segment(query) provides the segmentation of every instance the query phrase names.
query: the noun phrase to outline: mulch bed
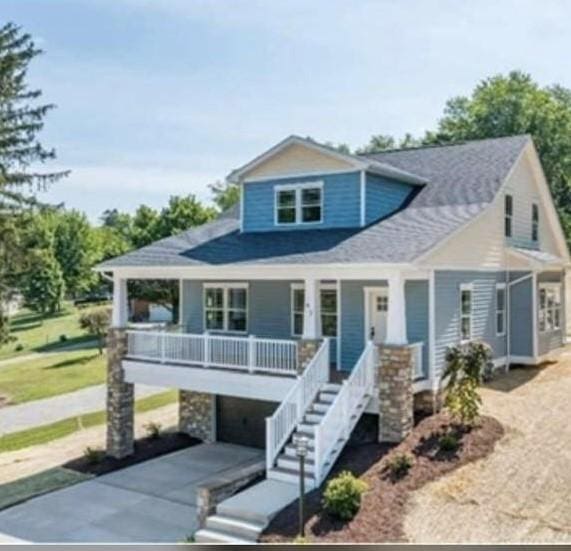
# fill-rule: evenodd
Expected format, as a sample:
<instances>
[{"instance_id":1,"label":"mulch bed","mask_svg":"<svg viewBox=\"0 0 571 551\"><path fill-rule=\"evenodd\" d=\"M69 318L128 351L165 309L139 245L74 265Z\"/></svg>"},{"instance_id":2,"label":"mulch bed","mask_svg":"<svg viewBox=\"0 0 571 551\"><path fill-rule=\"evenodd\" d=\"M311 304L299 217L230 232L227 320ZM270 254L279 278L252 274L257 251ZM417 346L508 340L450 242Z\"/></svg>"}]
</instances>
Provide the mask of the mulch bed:
<instances>
[{"instance_id":1,"label":"mulch bed","mask_svg":"<svg viewBox=\"0 0 571 551\"><path fill-rule=\"evenodd\" d=\"M403 526L407 501L411 492L461 466L489 455L504 432L499 422L492 417L481 417L476 427L468 431L461 431L453 425L445 412L421 420L407 438L397 446L371 444L345 449L330 477L347 469L369 484L369 490L364 494L360 510L351 522L339 521L324 512L321 506L323 485L321 490L315 490L306 496L306 535L309 542L321 543L330 542L375 543L406 542ZM262 536L261 541L271 543L290 542L296 537L298 530L298 502L297 500L275 517ZM400 478L395 478L388 467L391 458L400 453L408 453L414 457L414 464L407 474ZM438 439L447 430L455 431L460 441L460 447L454 452L444 452L439 449Z\"/></svg>"},{"instance_id":2,"label":"mulch bed","mask_svg":"<svg viewBox=\"0 0 571 551\"><path fill-rule=\"evenodd\" d=\"M134 445L135 451L129 456L122 459L117 459L107 456L103 456L95 461L85 456L78 457L67 462L62 467L78 472L98 476L152 459L163 455L199 444L201 440L189 436L183 433L173 432L166 432L157 437L147 437L136 440Z\"/></svg>"}]
</instances>

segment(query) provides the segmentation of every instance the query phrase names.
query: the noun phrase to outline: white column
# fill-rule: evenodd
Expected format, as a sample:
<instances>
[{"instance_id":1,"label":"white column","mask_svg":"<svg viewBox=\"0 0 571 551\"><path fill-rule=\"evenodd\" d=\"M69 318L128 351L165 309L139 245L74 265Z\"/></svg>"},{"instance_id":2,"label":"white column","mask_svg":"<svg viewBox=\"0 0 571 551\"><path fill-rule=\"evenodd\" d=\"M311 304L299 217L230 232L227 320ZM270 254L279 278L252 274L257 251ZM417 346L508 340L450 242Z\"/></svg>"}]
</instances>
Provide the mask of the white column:
<instances>
[{"instance_id":1,"label":"white column","mask_svg":"<svg viewBox=\"0 0 571 551\"><path fill-rule=\"evenodd\" d=\"M388 304L387 327L387 336L386 338L387 344L401 345L407 343L406 330L405 290L404 289L404 279L401 274L389 277L388 284Z\"/></svg>"},{"instance_id":2,"label":"white column","mask_svg":"<svg viewBox=\"0 0 571 551\"><path fill-rule=\"evenodd\" d=\"M113 280L113 298L112 321L112 327L118 328L127 326L128 316L127 279L118 277L114 273Z\"/></svg>"},{"instance_id":3,"label":"white column","mask_svg":"<svg viewBox=\"0 0 571 551\"><path fill-rule=\"evenodd\" d=\"M310 339L317 339L320 335L320 299L319 280L315 279L306 279L305 282L304 293L305 297L304 312L303 338Z\"/></svg>"}]
</instances>

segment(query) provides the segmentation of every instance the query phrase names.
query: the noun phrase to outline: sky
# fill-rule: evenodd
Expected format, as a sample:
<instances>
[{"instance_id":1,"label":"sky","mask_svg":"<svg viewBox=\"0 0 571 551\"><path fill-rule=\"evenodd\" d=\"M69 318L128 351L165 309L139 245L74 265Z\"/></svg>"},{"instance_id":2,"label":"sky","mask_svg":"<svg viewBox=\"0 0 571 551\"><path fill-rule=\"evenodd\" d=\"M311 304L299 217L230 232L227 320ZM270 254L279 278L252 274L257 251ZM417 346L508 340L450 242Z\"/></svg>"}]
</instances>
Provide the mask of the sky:
<instances>
[{"instance_id":1,"label":"sky","mask_svg":"<svg viewBox=\"0 0 571 551\"><path fill-rule=\"evenodd\" d=\"M49 115L41 138L44 145L56 148L58 156L47 168L72 170L70 177L53 185L40 199L85 211L94 222L109 207L132 213L142 202L158 209L166 204L170 195L194 193L201 200L210 201L208 186L292 133L356 147L365 144L373 134L420 134L435 127L448 97L468 94L483 78L516 69L528 72L542 85L558 83L571 88L571 35L568 31L571 3L564 0L45 0L0 0L0 22L13 21L30 34L45 53L31 63L29 85L43 89L43 99L58 106Z\"/></svg>"}]
</instances>

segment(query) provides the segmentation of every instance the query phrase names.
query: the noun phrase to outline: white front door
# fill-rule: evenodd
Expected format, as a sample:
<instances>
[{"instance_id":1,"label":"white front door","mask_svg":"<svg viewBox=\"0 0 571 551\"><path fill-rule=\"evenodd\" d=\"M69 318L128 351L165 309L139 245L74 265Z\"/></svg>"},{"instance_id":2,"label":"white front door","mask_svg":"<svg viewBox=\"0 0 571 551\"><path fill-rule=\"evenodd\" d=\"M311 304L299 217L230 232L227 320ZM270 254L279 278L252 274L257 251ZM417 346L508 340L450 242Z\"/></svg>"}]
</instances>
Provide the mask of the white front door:
<instances>
[{"instance_id":1,"label":"white front door","mask_svg":"<svg viewBox=\"0 0 571 551\"><path fill-rule=\"evenodd\" d=\"M377 344L384 342L386 339L387 330L388 300L388 288L378 288L376 289L370 289L367 294L366 323L365 327L367 340L372 340Z\"/></svg>"}]
</instances>

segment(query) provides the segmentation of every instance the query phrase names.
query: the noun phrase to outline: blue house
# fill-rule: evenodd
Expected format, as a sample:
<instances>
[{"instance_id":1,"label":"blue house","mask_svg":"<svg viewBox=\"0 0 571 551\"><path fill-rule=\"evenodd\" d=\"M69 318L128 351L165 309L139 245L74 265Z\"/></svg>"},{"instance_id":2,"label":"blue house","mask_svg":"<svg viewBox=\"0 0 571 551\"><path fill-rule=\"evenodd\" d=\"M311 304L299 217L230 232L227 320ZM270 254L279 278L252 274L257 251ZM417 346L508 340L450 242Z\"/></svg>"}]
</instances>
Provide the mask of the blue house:
<instances>
[{"instance_id":1,"label":"blue house","mask_svg":"<svg viewBox=\"0 0 571 551\"><path fill-rule=\"evenodd\" d=\"M180 389L180 428L207 441L220 440L266 448L268 479L296 481L296 462L291 440L296 434L309 437L311 450L310 483L320 485L362 413L379 416L379 439L398 441L411 428L413 407L434 403L438 399L447 347L477 339L491 345L495 367L541 363L565 344L565 269L570 262L566 243L535 147L529 135L356 155L346 154L293 135L227 176L240 187L240 203L215 221L100 264L98 269L114 279L113 339L119 353L110 356L109 440L110 453L126 455L132 447L132 384L145 383ZM180 287L180 323L176 330L141 330L127 325L127 281L131 279L179 280Z\"/></svg>"}]
</instances>

